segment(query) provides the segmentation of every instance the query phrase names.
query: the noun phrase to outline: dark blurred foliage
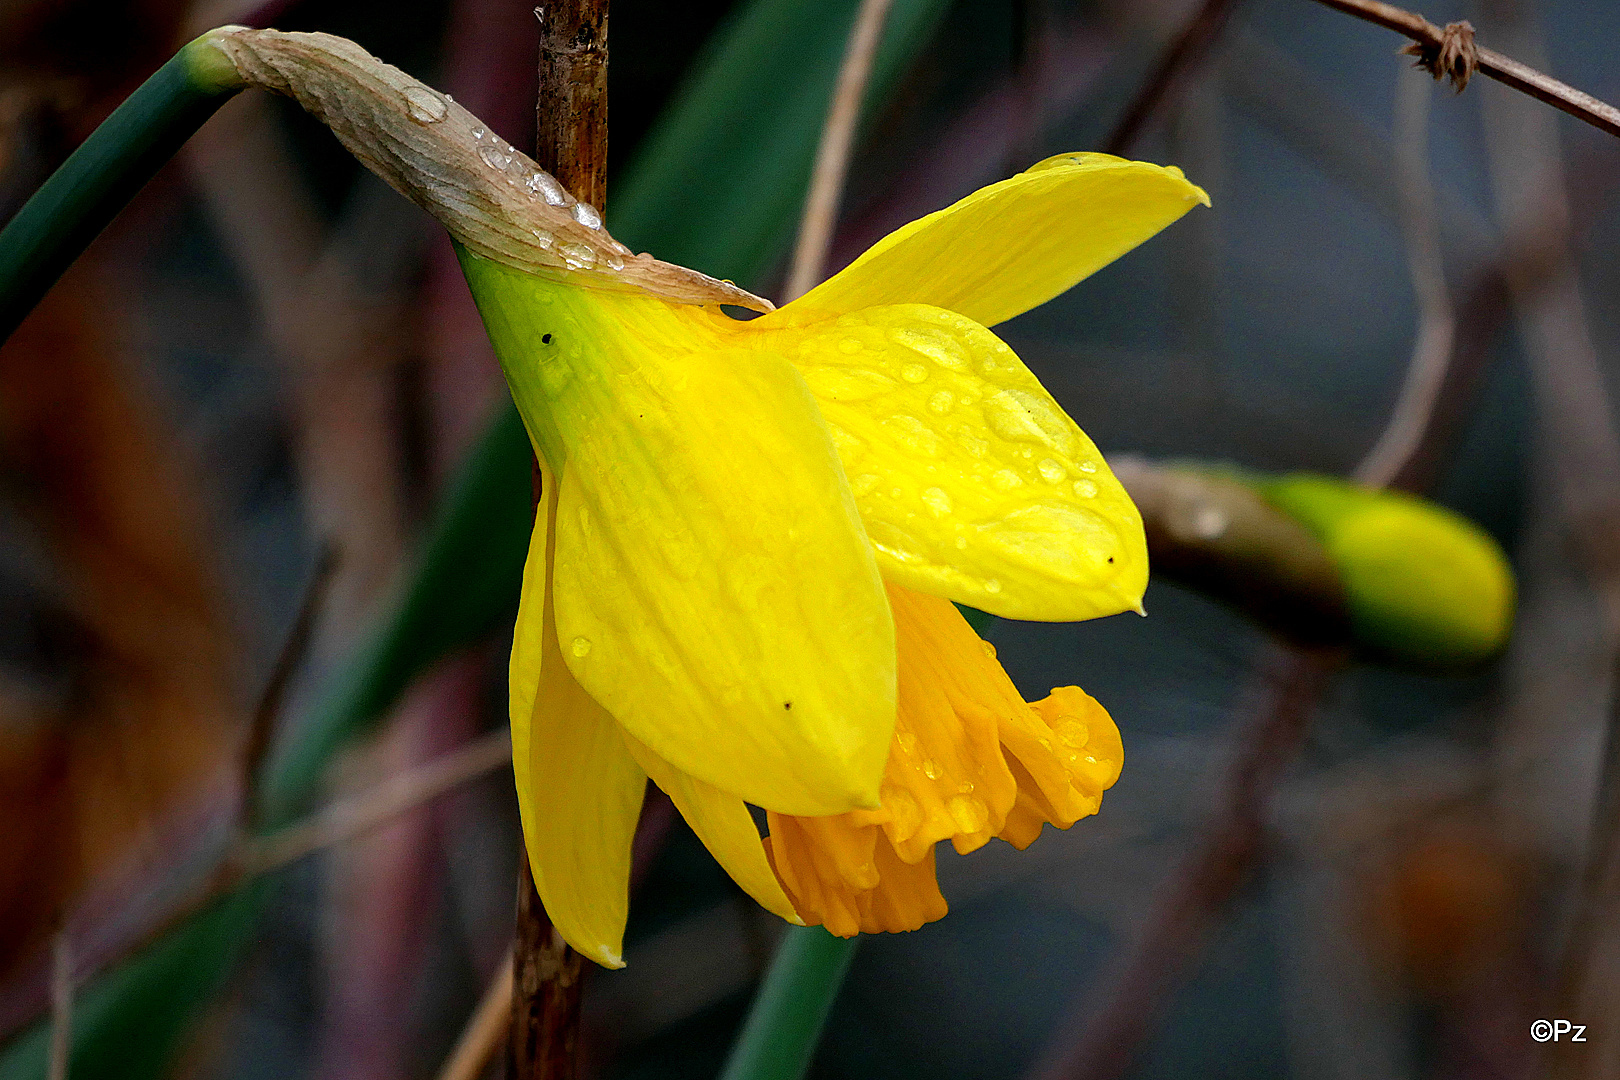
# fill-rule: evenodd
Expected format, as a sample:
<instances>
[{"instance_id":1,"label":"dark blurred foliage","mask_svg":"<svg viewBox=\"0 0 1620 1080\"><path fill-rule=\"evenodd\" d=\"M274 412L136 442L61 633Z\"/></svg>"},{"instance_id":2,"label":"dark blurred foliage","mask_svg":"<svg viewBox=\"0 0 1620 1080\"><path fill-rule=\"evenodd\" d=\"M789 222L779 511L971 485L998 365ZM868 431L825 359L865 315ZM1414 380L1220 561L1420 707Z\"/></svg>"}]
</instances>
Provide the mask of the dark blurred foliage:
<instances>
[{"instance_id":1,"label":"dark blurred foliage","mask_svg":"<svg viewBox=\"0 0 1620 1080\"><path fill-rule=\"evenodd\" d=\"M298 725L404 573L423 522L503 391L445 243L420 214L361 173L325 131L282 102L236 101L133 205L0 354L0 883L0 1018L9 1032L39 1012L50 939L65 922L95 961L117 956L174 902L171 885L221 850L236 816L245 728L325 541L343 553L281 724ZM1267 853L1161 1010L1132 1078L1528 1077L1530 1020L1548 1013L1570 929L1611 692L1609 632L1558 462L1576 422L1558 410L1571 347L1534 308L1496 293L1493 336L1436 470L1435 497L1482 522L1514 555L1524 597L1518 639L1487 671L1446 679L1359 664L1331 683L1268 819ZM1396 39L1303 0L1251 0L1135 151L1182 167L1215 201L1117 265L999 331L1105 450L1347 473L1384 427L1408 359L1416 317L1391 158ZM1157 581L1145 601L1151 615L1075 625L996 624L987 632L1026 697L1077 682L1108 704L1126 737L1127 769L1099 815L1016 854L1001 844L939 864L952 915L920 932L864 941L813 1076L1016 1078L1103 1004L1113 971L1210 815L1224 770L1266 690L1264 635L1203 596ZM497 964L510 931L516 826L507 776L489 776L282 876L247 956L182 1045L173 1074L191 1077L431 1077ZM1192 5L1176 0L958 0L865 128L833 256L843 264L885 232L1053 152L1098 146ZM666 1078L714 1076L776 934L678 821L643 861L623 973L590 973L585 1031L588 1076ZM9 213L138 80L205 25L256 18L250 5L22 0L0 7L0 212ZM447 89L520 147L531 143L533 18L527 5L483 0L303 0L256 9L276 27L336 32ZM1436 90L1428 123L1448 278L1459 303L1511 254L1517 218L1499 87L1477 84L1460 97ZM331 769L331 793L359 793L502 722L502 641L425 675L381 729ZM733 4L617 0L612 13L612 186ZM1560 118L1589 351L1610 379L1620 344L1612 145ZM1611 101L1620 95L1620 16L1607 6L1548 0L1506 41L1509 6L1449 4L1431 19L1474 18L1483 39Z\"/></svg>"}]
</instances>

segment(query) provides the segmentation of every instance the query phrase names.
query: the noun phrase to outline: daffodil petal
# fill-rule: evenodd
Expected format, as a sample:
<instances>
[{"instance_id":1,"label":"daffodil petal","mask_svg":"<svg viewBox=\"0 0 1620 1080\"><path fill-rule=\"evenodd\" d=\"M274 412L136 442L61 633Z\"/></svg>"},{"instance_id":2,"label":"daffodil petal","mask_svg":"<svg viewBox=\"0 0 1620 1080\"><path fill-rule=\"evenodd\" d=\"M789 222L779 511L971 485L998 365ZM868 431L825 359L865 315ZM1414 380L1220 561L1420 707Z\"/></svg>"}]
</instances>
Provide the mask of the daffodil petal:
<instances>
[{"instance_id":1,"label":"daffodil petal","mask_svg":"<svg viewBox=\"0 0 1620 1080\"><path fill-rule=\"evenodd\" d=\"M763 321L775 325L877 305L918 302L944 307L990 327L1043 303L1156 234L1198 204L1210 204L1206 192L1186 180L1180 170L1093 153L1055 155L1013 177L977 191L949 207L909 223L878 242L844 270Z\"/></svg>"},{"instance_id":2,"label":"daffodil petal","mask_svg":"<svg viewBox=\"0 0 1620 1080\"><path fill-rule=\"evenodd\" d=\"M1147 578L1146 544L1140 514L1090 439L1061 409L1017 356L995 334L960 314L922 304L865 309L797 328L750 330L760 344L794 357L822 409L886 580L1014 619L1059 621L1086 619L1138 608Z\"/></svg>"},{"instance_id":3,"label":"daffodil petal","mask_svg":"<svg viewBox=\"0 0 1620 1080\"><path fill-rule=\"evenodd\" d=\"M795 924L803 924L770 865L754 821L744 801L670 766L628 733L624 739L637 762L670 799L705 846L734 881L767 910Z\"/></svg>"},{"instance_id":4,"label":"daffodil petal","mask_svg":"<svg viewBox=\"0 0 1620 1080\"><path fill-rule=\"evenodd\" d=\"M877 567L817 403L792 365L770 352L737 347L738 333L724 316L643 296L561 286L470 257L463 264L529 430L554 468L561 465L553 585L563 656L581 684L625 729L676 768L756 805L813 816L874 805L895 720L895 633Z\"/></svg>"},{"instance_id":5,"label":"daffodil petal","mask_svg":"<svg viewBox=\"0 0 1620 1080\"><path fill-rule=\"evenodd\" d=\"M632 758L614 721L575 681L557 648L552 606L546 585L548 518L554 523L556 496L547 482L545 503L531 542L513 654L512 685L514 771L526 848L535 884L550 919L567 942L585 956L608 968L622 967L622 941L627 916L631 849L648 778ZM518 714L523 698L532 705L525 717Z\"/></svg>"},{"instance_id":6,"label":"daffodil petal","mask_svg":"<svg viewBox=\"0 0 1620 1080\"><path fill-rule=\"evenodd\" d=\"M537 509L524 569L509 666L509 716L514 748L514 772L520 805L526 800L529 782L525 752L542 663L545 612L549 585L551 521L555 513L555 482L549 469L542 460L539 466L541 480L541 504Z\"/></svg>"}]
</instances>

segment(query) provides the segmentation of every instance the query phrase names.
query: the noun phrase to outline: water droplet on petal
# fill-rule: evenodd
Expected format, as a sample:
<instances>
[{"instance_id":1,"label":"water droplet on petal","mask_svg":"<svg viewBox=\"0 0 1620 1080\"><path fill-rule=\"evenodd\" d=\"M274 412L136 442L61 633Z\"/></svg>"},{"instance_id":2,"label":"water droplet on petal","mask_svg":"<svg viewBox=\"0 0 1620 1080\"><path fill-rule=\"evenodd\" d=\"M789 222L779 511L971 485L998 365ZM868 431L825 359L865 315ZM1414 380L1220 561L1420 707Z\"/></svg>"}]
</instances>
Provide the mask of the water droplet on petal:
<instances>
[{"instance_id":1,"label":"water droplet on petal","mask_svg":"<svg viewBox=\"0 0 1620 1080\"><path fill-rule=\"evenodd\" d=\"M890 340L914 351L933 361L949 371L964 372L970 364L967 352L957 340L945 333L931 330L916 330L896 328L889 332Z\"/></svg>"},{"instance_id":2,"label":"water droplet on petal","mask_svg":"<svg viewBox=\"0 0 1620 1080\"><path fill-rule=\"evenodd\" d=\"M915 454L932 457L940 453L941 441L938 435L922 421L911 415L897 414L883 421L883 427L890 432L900 445Z\"/></svg>"},{"instance_id":3,"label":"water droplet on petal","mask_svg":"<svg viewBox=\"0 0 1620 1080\"><path fill-rule=\"evenodd\" d=\"M573 215L577 221L591 229L600 229L602 225L602 218L595 208L586 203L576 202L572 208Z\"/></svg>"},{"instance_id":4,"label":"water droplet on petal","mask_svg":"<svg viewBox=\"0 0 1620 1080\"><path fill-rule=\"evenodd\" d=\"M1076 495L1082 498L1090 498L1095 497L1098 492L1098 488L1095 482L1088 479L1079 479L1073 485L1073 489Z\"/></svg>"},{"instance_id":5,"label":"water droplet on petal","mask_svg":"<svg viewBox=\"0 0 1620 1080\"><path fill-rule=\"evenodd\" d=\"M955 541L955 545L958 550L966 550L968 543L966 537L958 536Z\"/></svg>"},{"instance_id":6,"label":"water droplet on petal","mask_svg":"<svg viewBox=\"0 0 1620 1080\"><path fill-rule=\"evenodd\" d=\"M855 867L840 866L839 875L845 885L853 890L862 892L876 888L879 881L879 874L873 861L866 861Z\"/></svg>"},{"instance_id":7,"label":"water droplet on petal","mask_svg":"<svg viewBox=\"0 0 1620 1080\"><path fill-rule=\"evenodd\" d=\"M1061 743L1069 747L1076 749L1084 748L1089 740L1089 729L1084 723L1071 717L1062 717L1053 727L1053 732Z\"/></svg>"},{"instance_id":8,"label":"water droplet on petal","mask_svg":"<svg viewBox=\"0 0 1620 1080\"><path fill-rule=\"evenodd\" d=\"M1078 467L1080 471L1088 474L1097 472L1097 467L1096 463L1088 460L1080 463Z\"/></svg>"},{"instance_id":9,"label":"water droplet on petal","mask_svg":"<svg viewBox=\"0 0 1620 1080\"><path fill-rule=\"evenodd\" d=\"M584 657L591 651L592 645L590 640L582 636L573 638L571 645L571 651L575 657Z\"/></svg>"},{"instance_id":10,"label":"water droplet on petal","mask_svg":"<svg viewBox=\"0 0 1620 1080\"><path fill-rule=\"evenodd\" d=\"M943 771L937 762L932 759L925 759L922 765L922 770L925 776L931 780L937 780L943 775Z\"/></svg>"},{"instance_id":11,"label":"water droplet on petal","mask_svg":"<svg viewBox=\"0 0 1620 1080\"><path fill-rule=\"evenodd\" d=\"M1002 491L1009 491L1022 485L1024 480L1015 472L1009 469L1001 469L992 475L991 482L994 487Z\"/></svg>"},{"instance_id":12,"label":"water droplet on petal","mask_svg":"<svg viewBox=\"0 0 1620 1080\"><path fill-rule=\"evenodd\" d=\"M872 492L880 482L881 478L878 474L868 473L858 475L850 480L852 493L857 497L862 497Z\"/></svg>"},{"instance_id":13,"label":"water droplet on petal","mask_svg":"<svg viewBox=\"0 0 1620 1080\"><path fill-rule=\"evenodd\" d=\"M976 833L982 831L987 826L989 819L988 809L982 801L970 795L959 794L952 797L947 804L947 808L954 822L961 833Z\"/></svg>"},{"instance_id":14,"label":"water droplet on petal","mask_svg":"<svg viewBox=\"0 0 1620 1080\"><path fill-rule=\"evenodd\" d=\"M911 383L919 383L927 379L928 373L927 368L920 364L905 364L901 371L902 378Z\"/></svg>"},{"instance_id":15,"label":"water droplet on petal","mask_svg":"<svg viewBox=\"0 0 1620 1080\"><path fill-rule=\"evenodd\" d=\"M954 398L950 391L941 390L933 394L929 401L929 409L937 414L943 415L950 412L954 404Z\"/></svg>"},{"instance_id":16,"label":"water droplet on petal","mask_svg":"<svg viewBox=\"0 0 1620 1080\"><path fill-rule=\"evenodd\" d=\"M997 655L997 651L995 647L991 642L981 639L980 644L982 649L988 658L995 659Z\"/></svg>"},{"instance_id":17,"label":"water droplet on petal","mask_svg":"<svg viewBox=\"0 0 1620 1080\"><path fill-rule=\"evenodd\" d=\"M1062 464L1052 458L1043 458L1038 465L1038 470L1042 478L1051 483L1057 483L1064 479L1067 473Z\"/></svg>"},{"instance_id":18,"label":"water droplet on petal","mask_svg":"<svg viewBox=\"0 0 1620 1080\"><path fill-rule=\"evenodd\" d=\"M448 111L445 99L427 87L412 84L403 91L407 112L415 122L426 124L435 123L444 119Z\"/></svg>"},{"instance_id":19,"label":"water droplet on petal","mask_svg":"<svg viewBox=\"0 0 1620 1080\"><path fill-rule=\"evenodd\" d=\"M986 579L983 583L983 587L986 592L992 594L998 594L1002 589L1002 584L997 578Z\"/></svg>"},{"instance_id":20,"label":"water droplet on petal","mask_svg":"<svg viewBox=\"0 0 1620 1080\"><path fill-rule=\"evenodd\" d=\"M862 343L859 339L852 337L848 337L841 340L838 345L839 351L847 355L853 355L860 352L864 347Z\"/></svg>"},{"instance_id":21,"label":"water droplet on petal","mask_svg":"<svg viewBox=\"0 0 1620 1080\"><path fill-rule=\"evenodd\" d=\"M949 514L953 507L952 501L947 493L939 487L930 487L924 491L921 497L924 504L936 517L941 517Z\"/></svg>"},{"instance_id":22,"label":"water droplet on petal","mask_svg":"<svg viewBox=\"0 0 1620 1080\"><path fill-rule=\"evenodd\" d=\"M958 793L967 794L973 792L975 789L975 785L970 781L965 781L958 785Z\"/></svg>"},{"instance_id":23,"label":"water droplet on petal","mask_svg":"<svg viewBox=\"0 0 1620 1080\"><path fill-rule=\"evenodd\" d=\"M915 750L917 739L914 733L906 731L899 731L896 735L896 741L902 751L909 754Z\"/></svg>"},{"instance_id":24,"label":"water droplet on petal","mask_svg":"<svg viewBox=\"0 0 1620 1080\"><path fill-rule=\"evenodd\" d=\"M892 785L885 785L880 794L881 808L889 813L894 832L899 834L901 840L908 839L915 834L923 820L923 814L917 800L905 789Z\"/></svg>"}]
</instances>

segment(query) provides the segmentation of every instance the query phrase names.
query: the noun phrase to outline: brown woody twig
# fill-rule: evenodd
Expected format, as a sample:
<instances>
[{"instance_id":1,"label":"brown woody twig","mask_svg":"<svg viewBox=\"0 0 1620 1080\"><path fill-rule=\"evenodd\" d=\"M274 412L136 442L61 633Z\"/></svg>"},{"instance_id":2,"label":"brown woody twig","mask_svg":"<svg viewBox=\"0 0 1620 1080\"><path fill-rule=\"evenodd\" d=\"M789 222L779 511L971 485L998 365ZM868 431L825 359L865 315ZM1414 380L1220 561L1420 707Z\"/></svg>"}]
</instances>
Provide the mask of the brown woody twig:
<instances>
[{"instance_id":1,"label":"brown woody twig","mask_svg":"<svg viewBox=\"0 0 1620 1080\"><path fill-rule=\"evenodd\" d=\"M538 73L536 161L578 199L605 211L608 132L608 0L560 0L534 10L541 25ZM536 890L525 853L521 856L515 917L508 1067L509 1080L573 1080L577 1075L577 1047L583 970L581 958L554 932ZM532 505L539 512L538 460Z\"/></svg>"},{"instance_id":2,"label":"brown woody twig","mask_svg":"<svg viewBox=\"0 0 1620 1080\"><path fill-rule=\"evenodd\" d=\"M1418 63L1437 78L1448 77L1460 92L1475 70L1613 135L1620 136L1620 110L1541 72L1473 42L1473 28L1466 23L1457 23L1441 28L1419 15L1377 0L1317 0L1327 6L1402 34L1413 40Z\"/></svg>"}]
</instances>

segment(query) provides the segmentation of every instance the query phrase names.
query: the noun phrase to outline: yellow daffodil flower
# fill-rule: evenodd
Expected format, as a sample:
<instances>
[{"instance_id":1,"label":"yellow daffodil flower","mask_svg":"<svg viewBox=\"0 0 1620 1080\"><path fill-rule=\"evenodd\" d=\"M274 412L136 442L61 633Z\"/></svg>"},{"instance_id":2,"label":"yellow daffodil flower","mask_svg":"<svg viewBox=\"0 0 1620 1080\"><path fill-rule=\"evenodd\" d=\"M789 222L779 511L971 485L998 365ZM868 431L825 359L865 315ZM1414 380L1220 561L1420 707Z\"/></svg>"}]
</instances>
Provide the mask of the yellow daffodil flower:
<instances>
[{"instance_id":1,"label":"yellow daffodil flower","mask_svg":"<svg viewBox=\"0 0 1620 1080\"><path fill-rule=\"evenodd\" d=\"M999 836L1023 848L1050 822L1062 828L1095 811L1123 762L1119 733L1103 708L1074 686L1028 705L951 601L1017 620L1078 620L1139 608L1148 573L1141 517L1097 450L1009 348L987 329L1053 297L1209 199L1177 170L1090 153L1057 156L892 233L833 278L779 310L728 283L630 251L603 231L601 218L454 101L339 37L226 27L199 39L223 81L292 95L370 169L449 229L541 466L543 496L529 550L512 653L510 706L516 783L532 874L553 924L583 955L620 967L632 839L649 777L664 790L729 874L769 911L843 935L916 928L946 911L933 874L934 845L947 838L963 853ZM768 312L748 322L724 314L727 303ZM749 804L766 810L770 834L762 840Z\"/></svg>"},{"instance_id":2,"label":"yellow daffodil flower","mask_svg":"<svg viewBox=\"0 0 1620 1080\"><path fill-rule=\"evenodd\" d=\"M582 248L562 273L533 273L462 249L463 265L541 464L543 493L525 573L511 662L511 715L516 780L533 877L555 926L584 956L619 967L633 837L648 777L664 790L729 874L769 911L840 934L914 929L946 912L934 876L934 844L946 838L965 853L998 836L1024 848L1048 821L1063 829L1096 809L1123 761L1119 733L1104 709L1074 686L1028 705L951 601L1014 619L1075 621L1139 608L1148 570L1140 516L1096 449L1011 350L987 329L1058 294L1208 199L1176 170L1090 153L1057 156L897 231L803 298L751 321L606 279L599 255ZM762 840L748 804L767 810L770 835ZM573 216L598 229L588 207Z\"/></svg>"}]
</instances>

